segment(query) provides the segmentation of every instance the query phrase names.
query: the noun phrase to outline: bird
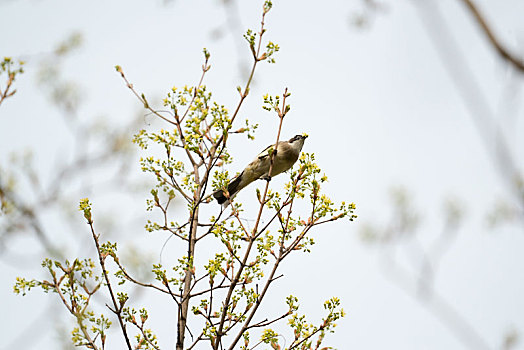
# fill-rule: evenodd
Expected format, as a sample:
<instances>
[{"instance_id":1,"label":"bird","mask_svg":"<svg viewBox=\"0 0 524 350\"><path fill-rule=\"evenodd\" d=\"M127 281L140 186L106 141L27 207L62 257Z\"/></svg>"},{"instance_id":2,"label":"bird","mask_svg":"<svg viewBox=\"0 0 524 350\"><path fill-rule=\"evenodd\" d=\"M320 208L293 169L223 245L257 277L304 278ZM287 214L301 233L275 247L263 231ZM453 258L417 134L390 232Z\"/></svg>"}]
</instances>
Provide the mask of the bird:
<instances>
[{"instance_id":1,"label":"bird","mask_svg":"<svg viewBox=\"0 0 524 350\"><path fill-rule=\"evenodd\" d=\"M228 198L222 189L217 190L212 194L218 203L227 206L232 198L241 190L256 180L261 179L268 180L277 175L290 169L298 159L305 141L308 136L305 134L303 135L297 135L286 141L279 141L274 157L273 166L271 170L271 174L269 174L270 164L270 150L274 149L274 144L267 147L236 177L230 182L227 188Z\"/></svg>"}]
</instances>

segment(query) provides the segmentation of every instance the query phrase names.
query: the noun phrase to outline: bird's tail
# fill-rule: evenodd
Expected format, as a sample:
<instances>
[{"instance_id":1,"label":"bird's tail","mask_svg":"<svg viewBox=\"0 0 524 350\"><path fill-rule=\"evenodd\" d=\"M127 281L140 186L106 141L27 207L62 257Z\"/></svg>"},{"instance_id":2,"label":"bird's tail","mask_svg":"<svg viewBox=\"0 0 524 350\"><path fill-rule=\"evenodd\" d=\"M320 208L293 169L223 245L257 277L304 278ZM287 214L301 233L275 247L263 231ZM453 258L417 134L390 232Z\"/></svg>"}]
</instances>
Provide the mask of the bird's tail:
<instances>
[{"instance_id":1,"label":"bird's tail","mask_svg":"<svg viewBox=\"0 0 524 350\"><path fill-rule=\"evenodd\" d=\"M229 199L233 198L236 193L242 188L239 188L239 187L241 180L242 172L241 174L234 179L234 180L229 183L228 187ZM216 199L219 204L221 204L225 203L228 199L225 195L223 191L223 190L220 189L213 193L214 198Z\"/></svg>"}]
</instances>

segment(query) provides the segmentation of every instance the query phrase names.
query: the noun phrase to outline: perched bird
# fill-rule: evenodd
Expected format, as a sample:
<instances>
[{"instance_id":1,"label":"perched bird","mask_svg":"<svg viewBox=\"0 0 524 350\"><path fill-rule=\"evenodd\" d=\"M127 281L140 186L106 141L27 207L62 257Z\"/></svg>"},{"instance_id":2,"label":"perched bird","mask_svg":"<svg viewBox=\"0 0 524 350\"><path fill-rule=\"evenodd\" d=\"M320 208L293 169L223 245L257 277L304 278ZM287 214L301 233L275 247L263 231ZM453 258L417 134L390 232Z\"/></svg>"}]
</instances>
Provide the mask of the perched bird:
<instances>
[{"instance_id":1,"label":"perched bird","mask_svg":"<svg viewBox=\"0 0 524 350\"><path fill-rule=\"evenodd\" d=\"M270 150L274 148L274 143L265 149L234 179L228 185L229 198L231 199L242 189L254 181L260 179L264 179L268 180L272 177L277 175L290 169L297 160L301 151L307 135L297 135L287 141L282 141L278 142L278 146L275 153L273 166L271 174L268 174L270 166ZM212 194L219 204L229 205L229 201L222 190L218 190Z\"/></svg>"}]
</instances>

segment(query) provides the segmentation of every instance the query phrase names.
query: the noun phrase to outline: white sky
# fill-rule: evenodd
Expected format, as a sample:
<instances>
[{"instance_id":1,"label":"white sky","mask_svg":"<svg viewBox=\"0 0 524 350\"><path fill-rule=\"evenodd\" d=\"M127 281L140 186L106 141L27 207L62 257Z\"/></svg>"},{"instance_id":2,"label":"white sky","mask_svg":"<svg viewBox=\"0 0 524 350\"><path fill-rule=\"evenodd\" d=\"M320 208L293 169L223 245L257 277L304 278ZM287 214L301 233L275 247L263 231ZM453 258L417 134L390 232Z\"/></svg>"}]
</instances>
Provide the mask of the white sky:
<instances>
[{"instance_id":1,"label":"white sky","mask_svg":"<svg viewBox=\"0 0 524 350\"><path fill-rule=\"evenodd\" d=\"M261 149L273 141L276 118L260 108L263 93L280 94L286 86L290 89L292 110L284 124L283 137L305 132L309 135L303 151L312 152L330 180L325 190L335 200L355 201L359 218L353 223L327 225L317 231L317 244L310 256L298 256L281 271L287 276L279 280L271 306L291 291L300 297L305 310L318 317L316 306L332 295L340 296L347 314L325 344L341 349L461 349L465 346L422 303L390 281L380 259L386 251L368 247L358 237L364 224L386 225L392 208L387 197L390 186L403 185L414 195L416 211L422 215L421 242L429 242L442 230L442 202L451 195L465 203L465 221L454 244L441 260L435 282L435 290L463 314L492 349L500 346L504 334L511 330L524 331L524 265L522 224L490 230L485 219L498 198L509 197L472 120L424 26L425 18L413 1L386 2L389 11L374 18L370 29L360 31L349 25L350 14L362 7L359 1L323 1L276 1L267 21L267 38L281 45L276 65L260 64L253 89L240 117L261 124L255 142L233 141L230 145L235 161L229 171L238 171ZM238 99L235 87L245 82L237 65L250 59L247 45L237 44L246 28L259 28L261 1L242 2L239 11L243 27L234 34L225 27L226 13L219 1L175 1L165 6L159 1L48 1L0 0L0 55L16 57L48 52L74 30L82 33L85 45L63 62L63 76L80 84L82 93L81 118L104 116L115 125L135 115L138 104L113 68L120 64L135 87L153 100L161 98L172 86L194 85L199 77L203 46L210 50L212 68L205 81L217 100L232 109ZM18 93L0 106L0 166L6 167L9 152L32 147L43 177L47 175L64 142L57 110L49 104L35 81L36 65L30 59L25 73L16 83ZM437 2L495 116L518 120L508 131L507 140L522 167L524 128L522 110L512 108L506 97L512 86L522 86L524 80L508 70L494 53L458 1L444 0ZM33 276L39 269L20 271L0 261L3 343L8 345L31 319L31 313L52 298L36 292L24 298L11 294L15 276ZM509 1L477 1L507 45L515 49L524 38L524 2ZM34 348L59 349L51 322L41 322L45 335ZM171 349L174 325L169 325L161 344ZM224 35L218 39L211 34L219 28ZM253 194L248 192L238 196L245 201ZM522 101L523 95L517 91L515 101ZM143 207L143 197L139 197L136 206Z\"/></svg>"}]
</instances>

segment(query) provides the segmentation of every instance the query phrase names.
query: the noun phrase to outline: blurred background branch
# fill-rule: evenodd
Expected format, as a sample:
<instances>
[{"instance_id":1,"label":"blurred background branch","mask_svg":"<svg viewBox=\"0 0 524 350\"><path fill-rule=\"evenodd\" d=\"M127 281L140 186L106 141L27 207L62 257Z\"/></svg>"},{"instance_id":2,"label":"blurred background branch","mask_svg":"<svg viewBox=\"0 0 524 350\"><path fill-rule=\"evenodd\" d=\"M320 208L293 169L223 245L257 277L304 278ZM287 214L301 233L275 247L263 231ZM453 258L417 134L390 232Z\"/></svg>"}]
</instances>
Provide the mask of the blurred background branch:
<instances>
[{"instance_id":1,"label":"blurred background branch","mask_svg":"<svg viewBox=\"0 0 524 350\"><path fill-rule=\"evenodd\" d=\"M516 55L512 53L507 49L504 46L494 33L494 31L488 23L485 17L481 13L476 4L471 0L461 0L462 2L468 9L471 14L480 26L482 30L495 50L499 53L501 57L522 73L524 73L524 60Z\"/></svg>"}]
</instances>

